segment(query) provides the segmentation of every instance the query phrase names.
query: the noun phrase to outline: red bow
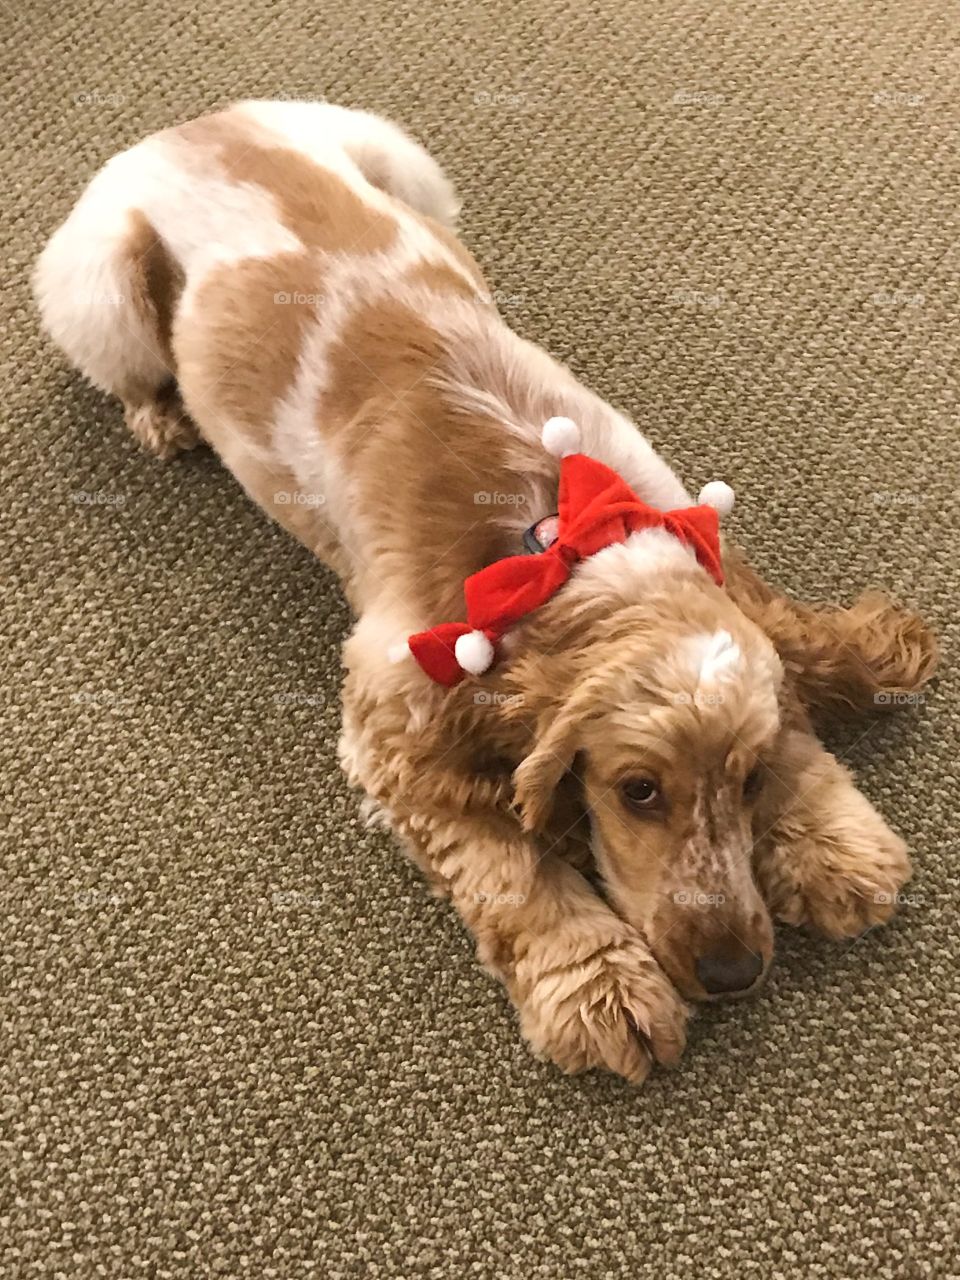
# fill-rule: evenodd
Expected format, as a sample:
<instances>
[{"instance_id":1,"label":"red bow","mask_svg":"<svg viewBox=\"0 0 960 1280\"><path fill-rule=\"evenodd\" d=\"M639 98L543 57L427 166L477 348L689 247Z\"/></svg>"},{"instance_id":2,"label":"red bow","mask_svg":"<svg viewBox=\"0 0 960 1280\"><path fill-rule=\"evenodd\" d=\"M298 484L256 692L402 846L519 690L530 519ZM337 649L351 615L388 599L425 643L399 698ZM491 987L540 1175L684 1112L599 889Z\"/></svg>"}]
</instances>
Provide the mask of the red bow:
<instances>
[{"instance_id":1,"label":"red bow","mask_svg":"<svg viewBox=\"0 0 960 1280\"><path fill-rule=\"evenodd\" d=\"M618 474L604 464L580 453L564 457L560 470L558 538L544 553L506 557L471 576L464 583L467 623L444 623L410 637L407 644L418 665L436 682L451 688L466 675L454 651L458 639L478 631L493 647L512 626L552 597L568 581L574 565L610 545L624 542L631 533L650 528L662 528L693 549L698 560L719 585L723 585L718 516L714 507L703 505L663 512L641 501Z\"/></svg>"}]
</instances>

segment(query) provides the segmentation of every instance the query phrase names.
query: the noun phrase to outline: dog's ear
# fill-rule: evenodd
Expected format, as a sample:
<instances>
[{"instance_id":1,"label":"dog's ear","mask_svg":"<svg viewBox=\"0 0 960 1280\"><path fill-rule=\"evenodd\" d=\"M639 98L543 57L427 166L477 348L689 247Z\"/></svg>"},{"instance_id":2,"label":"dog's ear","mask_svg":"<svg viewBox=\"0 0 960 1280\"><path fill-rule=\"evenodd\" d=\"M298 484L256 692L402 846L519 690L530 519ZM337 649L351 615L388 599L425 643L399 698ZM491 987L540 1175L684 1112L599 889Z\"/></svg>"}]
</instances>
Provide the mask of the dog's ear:
<instances>
[{"instance_id":1,"label":"dog's ear","mask_svg":"<svg viewBox=\"0 0 960 1280\"><path fill-rule=\"evenodd\" d=\"M544 831L553 808L553 799L564 775L571 766L576 748L573 722L569 713L560 715L535 742L534 746L513 775L513 794L525 831Z\"/></svg>"},{"instance_id":2,"label":"dog's ear","mask_svg":"<svg viewBox=\"0 0 960 1280\"><path fill-rule=\"evenodd\" d=\"M938 662L937 639L916 614L895 604L879 592L867 592L849 608L803 604L766 583L752 568L739 550L725 543L724 564L728 594L741 611L762 629L777 649L803 707L812 712L887 711L908 700L897 696L918 692L932 675Z\"/></svg>"},{"instance_id":3,"label":"dog's ear","mask_svg":"<svg viewBox=\"0 0 960 1280\"><path fill-rule=\"evenodd\" d=\"M514 773L514 801L519 811L524 829L531 832L542 831L548 823L553 807L555 795L564 776L571 767L577 747L578 710L575 698L552 717L541 716L536 736L531 749Z\"/></svg>"}]
</instances>

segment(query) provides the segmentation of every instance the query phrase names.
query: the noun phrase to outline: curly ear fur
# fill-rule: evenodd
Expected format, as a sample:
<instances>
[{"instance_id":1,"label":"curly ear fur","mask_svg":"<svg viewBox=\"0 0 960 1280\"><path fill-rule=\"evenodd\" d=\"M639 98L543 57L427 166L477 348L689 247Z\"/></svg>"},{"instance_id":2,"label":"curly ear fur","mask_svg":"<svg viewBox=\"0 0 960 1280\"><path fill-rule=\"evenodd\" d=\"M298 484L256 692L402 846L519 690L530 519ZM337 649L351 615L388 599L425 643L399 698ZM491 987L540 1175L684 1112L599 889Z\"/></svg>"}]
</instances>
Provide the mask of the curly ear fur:
<instances>
[{"instance_id":1,"label":"curly ear fur","mask_svg":"<svg viewBox=\"0 0 960 1280\"><path fill-rule=\"evenodd\" d=\"M933 676L939 654L935 636L918 615L893 603L883 592L867 592L850 608L805 605L764 583L737 549L726 547L724 561L728 593L741 610L766 633L778 651L802 704L811 712L859 712L895 709L897 695L918 691Z\"/></svg>"},{"instance_id":2,"label":"curly ear fur","mask_svg":"<svg viewBox=\"0 0 960 1280\"><path fill-rule=\"evenodd\" d=\"M525 755L513 774L514 804L526 832L545 834L559 804L559 813L565 810L562 781L573 765L581 728L599 706L595 652L586 642L587 621L574 619L562 639L569 649L545 652L534 641L510 672L510 682L518 697L507 706L507 714L525 724ZM560 633L548 623L547 633Z\"/></svg>"},{"instance_id":3,"label":"curly ear fur","mask_svg":"<svg viewBox=\"0 0 960 1280\"><path fill-rule=\"evenodd\" d=\"M524 829L530 833L544 830L552 814L555 795L564 776L572 765L575 752L575 734L581 718L575 708L567 706L537 735L536 744L514 772L514 798Z\"/></svg>"}]
</instances>

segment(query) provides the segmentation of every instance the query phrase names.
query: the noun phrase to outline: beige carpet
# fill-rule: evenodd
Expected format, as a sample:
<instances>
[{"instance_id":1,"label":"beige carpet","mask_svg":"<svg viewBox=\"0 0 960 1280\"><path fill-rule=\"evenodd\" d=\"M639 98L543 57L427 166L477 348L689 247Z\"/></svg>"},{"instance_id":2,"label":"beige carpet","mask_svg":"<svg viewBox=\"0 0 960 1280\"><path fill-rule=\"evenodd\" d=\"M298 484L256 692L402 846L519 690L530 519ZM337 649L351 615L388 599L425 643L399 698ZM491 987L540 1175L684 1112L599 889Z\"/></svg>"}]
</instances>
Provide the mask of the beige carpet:
<instances>
[{"instance_id":1,"label":"beige carpet","mask_svg":"<svg viewBox=\"0 0 960 1280\"><path fill-rule=\"evenodd\" d=\"M477 3L317 5L306 0L226 0L142 6L127 0L3 1L4 190L10 243L4 255L3 638L4 981L1 1272L4 1277L474 1277L485 1280L645 1277L945 1277L957 1274L958 689L949 667L956 635L958 484L958 24L947 0L784 0ZM845 730L833 740L916 851L918 874L897 923L849 947L785 935L773 980L759 1001L702 1015L682 1069L634 1093L610 1078L566 1079L527 1056L503 995L474 965L469 938L382 833L366 832L335 764L339 643L349 620L333 580L253 509L208 455L163 467L136 450L113 405L85 387L40 340L24 279L42 242L99 163L146 132L242 96L324 96L394 114L438 152L465 197L464 231L511 321L637 418L693 484L724 474L740 491L738 535L767 572L803 594L848 598L864 583L884 583L935 618L947 647L946 674L924 703L892 721Z\"/></svg>"}]
</instances>

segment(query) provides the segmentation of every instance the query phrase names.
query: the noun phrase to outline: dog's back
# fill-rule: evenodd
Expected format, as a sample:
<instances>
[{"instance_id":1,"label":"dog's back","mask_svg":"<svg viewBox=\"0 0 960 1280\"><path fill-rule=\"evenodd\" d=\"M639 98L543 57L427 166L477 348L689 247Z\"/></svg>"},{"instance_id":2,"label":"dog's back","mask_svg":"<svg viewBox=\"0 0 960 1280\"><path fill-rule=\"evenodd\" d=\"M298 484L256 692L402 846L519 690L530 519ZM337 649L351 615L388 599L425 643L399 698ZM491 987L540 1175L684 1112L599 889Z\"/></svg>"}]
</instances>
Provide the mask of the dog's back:
<instances>
[{"instance_id":1,"label":"dog's back","mask_svg":"<svg viewBox=\"0 0 960 1280\"><path fill-rule=\"evenodd\" d=\"M94 177L61 227L55 232L38 262L34 282L45 328L77 367L100 388L118 395L126 404L128 421L146 445L162 455L189 441L164 440L170 410L164 388L179 375L174 323L185 318L211 277L233 265L286 262L288 269L270 301L300 312L318 273L303 251L371 254L392 240L398 215L395 197L409 205L411 227L435 219L439 236L453 223L458 206L451 186L429 154L398 127L371 114L310 102L247 102L154 135L110 160ZM276 311L269 323L290 324Z\"/></svg>"}]
</instances>

